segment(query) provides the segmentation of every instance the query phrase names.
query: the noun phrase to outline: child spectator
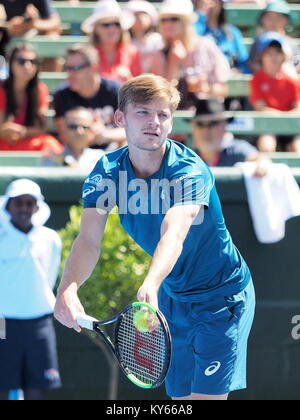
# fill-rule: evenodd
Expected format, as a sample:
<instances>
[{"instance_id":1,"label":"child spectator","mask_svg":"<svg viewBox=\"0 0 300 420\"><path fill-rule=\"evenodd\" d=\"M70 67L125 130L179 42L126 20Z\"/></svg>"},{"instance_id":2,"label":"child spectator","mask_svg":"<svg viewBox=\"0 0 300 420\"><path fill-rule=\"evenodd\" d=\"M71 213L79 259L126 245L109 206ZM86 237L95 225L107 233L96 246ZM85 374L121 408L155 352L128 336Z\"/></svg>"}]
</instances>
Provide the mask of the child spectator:
<instances>
[{"instance_id":1,"label":"child spectator","mask_svg":"<svg viewBox=\"0 0 300 420\"><path fill-rule=\"evenodd\" d=\"M46 85L39 81L39 61L35 51L30 44L18 44L12 51L9 61L9 76L7 80L0 85L0 151L52 151L58 153L62 151L62 145L52 136L45 134L47 130L47 116L49 97L48 89Z\"/></svg>"},{"instance_id":2,"label":"child spectator","mask_svg":"<svg viewBox=\"0 0 300 420\"><path fill-rule=\"evenodd\" d=\"M190 0L183 0L179 2L172 0L165 0L162 5L160 11L160 24L159 28L164 40L164 47L156 57L153 67L153 73L161 75L178 85L179 90L182 94L182 99L179 109L189 109L194 107L197 98L224 97L227 95L227 82L230 75L230 67L225 57L214 42L204 37L199 37L195 32L193 24L196 20L196 16L193 11L193 5Z\"/></svg>"},{"instance_id":3,"label":"child spectator","mask_svg":"<svg viewBox=\"0 0 300 420\"><path fill-rule=\"evenodd\" d=\"M284 37L286 44L291 48L291 54L289 60L284 63L285 71L289 73L293 77L297 78L297 74L300 70L300 50L295 40L286 34L286 27L291 23L290 8L288 4L283 0L273 0L267 4L260 17L259 21L262 27L263 33L270 32L275 32ZM258 50L260 42L260 38L259 36L253 45L250 52L249 66L254 73L261 69L259 57L260 52Z\"/></svg>"},{"instance_id":4,"label":"child spectator","mask_svg":"<svg viewBox=\"0 0 300 420\"><path fill-rule=\"evenodd\" d=\"M100 0L96 5L93 15L86 20L82 25L82 30L86 33L90 35L92 44L97 50L99 55L100 61L99 67L101 76L107 78L115 80L123 83L132 77L139 76L142 72L141 56L136 47L132 44L128 30L132 27L135 21L134 15L128 11L122 11L116 0Z\"/></svg>"},{"instance_id":5,"label":"child spectator","mask_svg":"<svg viewBox=\"0 0 300 420\"><path fill-rule=\"evenodd\" d=\"M260 55L260 62L262 69L254 75L251 85L251 94L250 101L256 111L277 113L284 112L291 112L300 111L300 93L299 82L295 80L285 73L284 68L284 62L288 59L290 51L284 37L271 32L265 34L260 38L260 42L258 46L258 51ZM258 141L262 148L265 148L264 141L270 143L270 136L275 137L269 134L264 140L265 136L261 136ZM285 144L293 141L293 137L286 137L276 139Z\"/></svg>"},{"instance_id":6,"label":"child spectator","mask_svg":"<svg viewBox=\"0 0 300 420\"><path fill-rule=\"evenodd\" d=\"M162 46L162 37L156 30L158 22L158 15L156 9L149 1L141 0L130 0L127 4L125 9L135 14L135 22L130 31L132 39L132 43L137 47L141 55L143 73L147 73L151 72L151 66L153 54L160 50Z\"/></svg>"}]
</instances>

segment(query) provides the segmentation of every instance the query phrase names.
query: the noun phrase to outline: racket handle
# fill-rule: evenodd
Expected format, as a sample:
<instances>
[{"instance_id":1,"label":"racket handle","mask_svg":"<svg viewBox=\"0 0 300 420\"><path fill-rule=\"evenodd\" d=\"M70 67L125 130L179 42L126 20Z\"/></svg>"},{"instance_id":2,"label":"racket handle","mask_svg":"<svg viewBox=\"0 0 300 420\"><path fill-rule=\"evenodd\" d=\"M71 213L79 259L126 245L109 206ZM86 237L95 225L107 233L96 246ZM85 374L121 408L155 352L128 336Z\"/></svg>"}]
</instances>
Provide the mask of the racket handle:
<instances>
[{"instance_id":1,"label":"racket handle","mask_svg":"<svg viewBox=\"0 0 300 420\"><path fill-rule=\"evenodd\" d=\"M93 326L94 322L98 322L98 320L85 314L79 314L77 317L77 322L80 327L93 331Z\"/></svg>"}]
</instances>

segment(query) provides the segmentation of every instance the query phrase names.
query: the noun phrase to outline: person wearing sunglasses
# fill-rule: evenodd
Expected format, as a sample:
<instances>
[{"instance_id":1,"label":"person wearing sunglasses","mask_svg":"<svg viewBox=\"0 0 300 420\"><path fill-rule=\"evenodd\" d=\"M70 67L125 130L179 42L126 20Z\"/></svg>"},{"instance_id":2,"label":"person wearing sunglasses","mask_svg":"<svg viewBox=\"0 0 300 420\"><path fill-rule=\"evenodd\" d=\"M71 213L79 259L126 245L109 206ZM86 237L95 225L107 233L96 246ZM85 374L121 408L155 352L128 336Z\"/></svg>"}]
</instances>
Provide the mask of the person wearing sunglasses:
<instances>
[{"instance_id":1,"label":"person wearing sunglasses","mask_svg":"<svg viewBox=\"0 0 300 420\"><path fill-rule=\"evenodd\" d=\"M65 116L65 125L64 129L66 142L63 153L59 154L46 154L44 157L43 166L51 166L62 165L70 167L75 167L90 171L94 168L96 164L105 153L101 150L93 149L89 147L92 143L94 139L93 127L95 123L93 112L87 108L81 107L76 107L67 112Z\"/></svg>"},{"instance_id":2,"label":"person wearing sunglasses","mask_svg":"<svg viewBox=\"0 0 300 420\"><path fill-rule=\"evenodd\" d=\"M9 65L9 77L4 83L0 85L0 151L44 151L46 150L58 153L62 152L62 145L54 137L47 134L47 122L48 100L49 94L47 86L43 83L39 81L39 61L36 53L31 44L26 43L22 43L15 46L10 54Z\"/></svg>"},{"instance_id":3,"label":"person wearing sunglasses","mask_svg":"<svg viewBox=\"0 0 300 420\"><path fill-rule=\"evenodd\" d=\"M165 0L161 6L159 16L160 19L159 30L163 38L164 46L156 56L153 65L153 73L162 75L177 86L182 96L182 98L179 108L184 110L192 108L197 98L224 97L227 95L227 81L230 76L230 67L225 57L215 43L206 37L199 37L195 31L194 24L197 18L191 0L183 0L179 2L175 0Z\"/></svg>"},{"instance_id":4,"label":"person wearing sunglasses","mask_svg":"<svg viewBox=\"0 0 300 420\"><path fill-rule=\"evenodd\" d=\"M93 15L87 19L82 25L82 30L90 36L91 44L97 49L100 59L99 70L102 77L116 80L123 83L132 77L139 76L142 72L142 65L141 56L138 50L131 41L128 30L132 27L135 21L134 14L128 10L121 10L119 4L114 0L101 0L96 5Z\"/></svg>"},{"instance_id":5,"label":"person wearing sunglasses","mask_svg":"<svg viewBox=\"0 0 300 420\"><path fill-rule=\"evenodd\" d=\"M233 167L237 162L253 161L257 162L256 176L264 176L267 172L267 167L270 160L261 153L253 146L245 140L238 139L234 139L233 135L228 131L228 124L232 123L234 118L229 116L225 111L224 102L215 98L198 100L196 104L196 111L192 123L192 127L193 149L206 163L209 167Z\"/></svg>"},{"instance_id":6,"label":"person wearing sunglasses","mask_svg":"<svg viewBox=\"0 0 300 420\"><path fill-rule=\"evenodd\" d=\"M0 291L0 317L5 319L6 329L6 340L0 340L0 400L7 400L11 389L23 389L25 400L42 400L46 398L47 390L57 388L61 386L60 376L58 366L55 335L52 317L55 300L53 289L58 276L61 254L61 241L58 234L54 230L44 227L51 214L50 209L43 197L40 186L28 179L18 179L10 184L7 188L4 196L0 198L0 236L1 240L0 255L0 270L1 274Z\"/></svg>"},{"instance_id":7,"label":"person wearing sunglasses","mask_svg":"<svg viewBox=\"0 0 300 420\"><path fill-rule=\"evenodd\" d=\"M64 143L68 142L65 136L65 116L67 112L74 108L79 107L87 108L93 111L95 123L92 129L94 135L94 139L91 143L92 147L100 148L104 150L111 150L116 148L124 142L126 138L124 130L116 127L114 123L114 113L117 109L118 105L118 93L121 86L119 82L99 76L99 57L96 49L91 44L75 44L67 50L66 59L67 84L63 84L54 94L54 107L56 115L55 120L57 130L60 140Z\"/></svg>"}]
</instances>

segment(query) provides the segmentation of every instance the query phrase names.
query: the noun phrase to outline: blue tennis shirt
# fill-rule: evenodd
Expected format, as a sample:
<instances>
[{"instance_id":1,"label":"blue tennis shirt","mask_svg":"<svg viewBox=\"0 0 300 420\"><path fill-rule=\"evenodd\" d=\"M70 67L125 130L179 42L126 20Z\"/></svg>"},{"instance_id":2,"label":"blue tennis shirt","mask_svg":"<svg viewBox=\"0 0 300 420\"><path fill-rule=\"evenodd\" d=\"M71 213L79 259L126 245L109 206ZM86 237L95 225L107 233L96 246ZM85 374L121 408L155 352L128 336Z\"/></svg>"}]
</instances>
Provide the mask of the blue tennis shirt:
<instances>
[{"instance_id":1,"label":"blue tennis shirt","mask_svg":"<svg viewBox=\"0 0 300 420\"><path fill-rule=\"evenodd\" d=\"M160 239L162 222L169 208L180 205L197 204L202 206L196 221L191 227L184 244L182 253L171 273L163 282L164 290L176 300L184 302L198 302L205 301L215 295L227 296L238 293L246 287L251 278L250 272L244 260L236 248L226 227L213 175L206 164L192 150L177 142L168 139L166 152L159 171L147 178L137 178L130 160L128 146L103 156L85 182L83 188L83 200L84 208L96 208L109 211L118 205L121 224L131 237L149 254L153 256Z\"/></svg>"}]
</instances>

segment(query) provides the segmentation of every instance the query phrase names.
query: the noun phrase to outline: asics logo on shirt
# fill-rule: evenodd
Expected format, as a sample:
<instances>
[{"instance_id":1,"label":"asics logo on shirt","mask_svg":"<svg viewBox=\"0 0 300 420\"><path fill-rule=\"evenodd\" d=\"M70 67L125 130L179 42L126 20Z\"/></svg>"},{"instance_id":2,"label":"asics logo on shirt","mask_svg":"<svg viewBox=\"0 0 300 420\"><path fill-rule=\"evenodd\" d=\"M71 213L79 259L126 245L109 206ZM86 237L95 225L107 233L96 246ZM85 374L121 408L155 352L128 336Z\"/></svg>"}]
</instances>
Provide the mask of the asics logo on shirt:
<instances>
[{"instance_id":1,"label":"asics logo on shirt","mask_svg":"<svg viewBox=\"0 0 300 420\"><path fill-rule=\"evenodd\" d=\"M210 366L206 369L204 373L205 373L206 376L211 376L215 374L220 368L221 367L221 363L218 361L214 361L216 362L212 362Z\"/></svg>"}]
</instances>

